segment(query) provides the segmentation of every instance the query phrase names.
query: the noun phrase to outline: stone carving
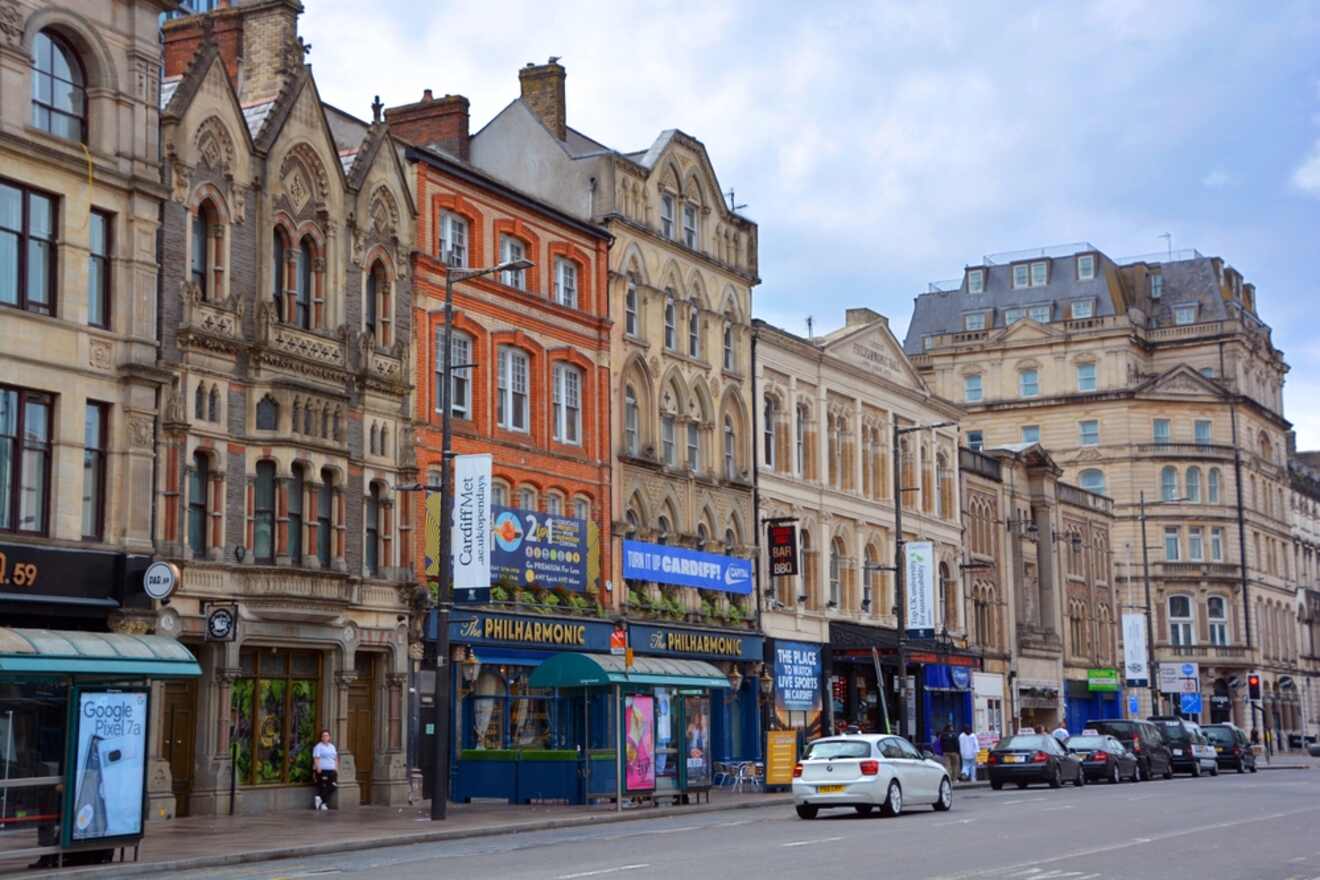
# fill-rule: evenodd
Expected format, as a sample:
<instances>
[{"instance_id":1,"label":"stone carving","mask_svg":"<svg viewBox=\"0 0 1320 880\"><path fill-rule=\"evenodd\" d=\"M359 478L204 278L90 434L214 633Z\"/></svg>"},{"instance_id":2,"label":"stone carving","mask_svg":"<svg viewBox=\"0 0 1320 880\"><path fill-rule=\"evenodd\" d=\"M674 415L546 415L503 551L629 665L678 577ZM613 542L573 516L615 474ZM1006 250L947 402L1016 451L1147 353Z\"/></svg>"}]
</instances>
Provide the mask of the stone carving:
<instances>
[{"instance_id":1,"label":"stone carving","mask_svg":"<svg viewBox=\"0 0 1320 880\"><path fill-rule=\"evenodd\" d=\"M95 369L108 370L112 367L112 343L99 339L92 339L89 346L89 365Z\"/></svg>"},{"instance_id":2,"label":"stone carving","mask_svg":"<svg viewBox=\"0 0 1320 880\"><path fill-rule=\"evenodd\" d=\"M175 145L172 141L166 144L166 164L169 169L172 188L171 199L178 203L186 203L191 184L192 175L189 167L179 156Z\"/></svg>"},{"instance_id":3,"label":"stone carving","mask_svg":"<svg viewBox=\"0 0 1320 880\"><path fill-rule=\"evenodd\" d=\"M279 177L284 183L284 187L300 211L309 198L313 198L319 203L324 203L328 194L328 178L323 165L313 148L308 143L298 143L286 156L281 164ZM306 176L301 177L299 185L305 193L301 199L295 197L291 180L299 170Z\"/></svg>"},{"instance_id":4,"label":"stone carving","mask_svg":"<svg viewBox=\"0 0 1320 880\"><path fill-rule=\"evenodd\" d=\"M22 25L23 17L18 8L15 0L0 0L0 44L13 48L20 48L23 30Z\"/></svg>"},{"instance_id":5,"label":"stone carving","mask_svg":"<svg viewBox=\"0 0 1320 880\"><path fill-rule=\"evenodd\" d=\"M232 137L223 122L217 116L210 116L199 126L194 137L194 144L197 155L203 164L216 171L229 171L233 169L235 160L235 151Z\"/></svg>"},{"instance_id":6,"label":"stone carving","mask_svg":"<svg viewBox=\"0 0 1320 880\"><path fill-rule=\"evenodd\" d=\"M109 622L112 632L131 635L148 635L151 630L151 622L148 618L134 614L120 612L113 615Z\"/></svg>"},{"instance_id":7,"label":"stone carving","mask_svg":"<svg viewBox=\"0 0 1320 880\"><path fill-rule=\"evenodd\" d=\"M130 438L133 448L140 449L152 449L154 439L153 435L154 419L148 416L136 416L129 419Z\"/></svg>"},{"instance_id":8,"label":"stone carving","mask_svg":"<svg viewBox=\"0 0 1320 880\"><path fill-rule=\"evenodd\" d=\"M385 187L381 186L373 193L368 214L370 219L369 228L372 235L381 240L388 240L392 238L399 226L399 210L391 193Z\"/></svg>"}]
</instances>

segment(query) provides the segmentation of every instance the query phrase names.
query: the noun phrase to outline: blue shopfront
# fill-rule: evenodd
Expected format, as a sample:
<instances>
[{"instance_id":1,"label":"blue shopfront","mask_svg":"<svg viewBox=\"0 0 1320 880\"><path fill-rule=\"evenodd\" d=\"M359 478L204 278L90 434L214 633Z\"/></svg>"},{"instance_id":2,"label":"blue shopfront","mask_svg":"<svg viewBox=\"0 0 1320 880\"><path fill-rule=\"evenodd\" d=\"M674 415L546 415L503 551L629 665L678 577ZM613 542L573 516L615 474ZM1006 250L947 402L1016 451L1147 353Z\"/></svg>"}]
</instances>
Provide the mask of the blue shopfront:
<instances>
[{"instance_id":1,"label":"blue shopfront","mask_svg":"<svg viewBox=\"0 0 1320 880\"><path fill-rule=\"evenodd\" d=\"M926 741L937 735L947 725L958 731L973 724L974 710L973 666L957 662L932 662L921 666L921 696L923 704L923 735ZM969 661L973 658L947 658L951 661Z\"/></svg>"},{"instance_id":2,"label":"blue shopfront","mask_svg":"<svg viewBox=\"0 0 1320 880\"><path fill-rule=\"evenodd\" d=\"M1078 735L1094 720L1124 718L1122 694L1117 669L1090 669L1087 680L1068 679L1064 683L1065 713L1065 724L1070 734Z\"/></svg>"}]
</instances>

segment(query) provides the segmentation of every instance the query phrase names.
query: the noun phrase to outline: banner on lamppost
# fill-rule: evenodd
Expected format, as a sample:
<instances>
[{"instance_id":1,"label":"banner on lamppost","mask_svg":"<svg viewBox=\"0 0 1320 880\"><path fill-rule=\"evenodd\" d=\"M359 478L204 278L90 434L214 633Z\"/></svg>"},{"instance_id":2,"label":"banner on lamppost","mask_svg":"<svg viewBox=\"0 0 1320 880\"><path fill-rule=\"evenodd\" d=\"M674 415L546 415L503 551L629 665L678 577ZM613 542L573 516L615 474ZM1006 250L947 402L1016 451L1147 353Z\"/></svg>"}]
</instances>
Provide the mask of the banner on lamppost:
<instances>
[{"instance_id":1,"label":"banner on lamppost","mask_svg":"<svg viewBox=\"0 0 1320 880\"><path fill-rule=\"evenodd\" d=\"M1124 658L1124 676L1127 687L1149 687L1151 672L1148 667L1148 653L1146 619L1142 613L1123 613L1122 618Z\"/></svg>"},{"instance_id":2,"label":"banner on lamppost","mask_svg":"<svg viewBox=\"0 0 1320 880\"><path fill-rule=\"evenodd\" d=\"M932 638L935 631L934 544L930 542L909 542L904 545L906 568L906 634L912 638Z\"/></svg>"},{"instance_id":3,"label":"banner on lamppost","mask_svg":"<svg viewBox=\"0 0 1320 880\"><path fill-rule=\"evenodd\" d=\"M491 583L491 519L490 500L492 456L488 454L457 455L454 459L454 479L451 542L451 557L453 561L452 584L456 601L475 601L478 597L472 594L464 595L461 591L488 591Z\"/></svg>"}]
</instances>

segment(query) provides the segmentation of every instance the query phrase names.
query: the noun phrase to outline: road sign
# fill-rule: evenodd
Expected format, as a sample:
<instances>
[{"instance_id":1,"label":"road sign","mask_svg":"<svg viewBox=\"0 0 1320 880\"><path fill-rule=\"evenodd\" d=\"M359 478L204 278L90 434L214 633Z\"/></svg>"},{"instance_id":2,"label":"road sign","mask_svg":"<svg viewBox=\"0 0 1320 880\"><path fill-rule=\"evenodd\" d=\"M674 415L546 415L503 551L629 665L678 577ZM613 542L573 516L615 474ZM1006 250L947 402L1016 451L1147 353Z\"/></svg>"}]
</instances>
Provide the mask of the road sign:
<instances>
[{"instance_id":1,"label":"road sign","mask_svg":"<svg viewBox=\"0 0 1320 880\"><path fill-rule=\"evenodd\" d=\"M1128 699L1128 707L1129 715L1136 716L1139 714L1140 710L1139 698L1137 694L1129 694Z\"/></svg>"},{"instance_id":2,"label":"road sign","mask_svg":"<svg viewBox=\"0 0 1320 880\"><path fill-rule=\"evenodd\" d=\"M1199 693L1182 693L1180 696L1180 707L1183 714L1199 714L1203 711L1202 706L1202 695Z\"/></svg>"},{"instance_id":3,"label":"road sign","mask_svg":"<svg viewBox=\"0 0 1320 880\"><path fill-rule=\"evenodd\" d=\"M1199 693L1200 689L1199 678L1199 664L1190 662L1180 662L1176 663L1158 663L1158 685L1161 692L1169 694L1180 693Z\"/></svg>"}]
</instances>

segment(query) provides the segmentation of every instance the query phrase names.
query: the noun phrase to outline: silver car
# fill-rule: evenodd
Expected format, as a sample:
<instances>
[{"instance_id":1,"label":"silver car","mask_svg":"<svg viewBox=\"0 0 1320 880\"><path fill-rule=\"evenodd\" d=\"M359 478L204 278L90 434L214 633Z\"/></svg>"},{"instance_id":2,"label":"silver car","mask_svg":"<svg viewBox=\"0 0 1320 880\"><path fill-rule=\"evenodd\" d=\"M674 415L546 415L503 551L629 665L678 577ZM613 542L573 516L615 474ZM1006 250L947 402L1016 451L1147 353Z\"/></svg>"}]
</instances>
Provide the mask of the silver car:
<instances>
[{"instance_id":1,"label":"silver car","mask_svg":"<svg viewBox=\"0 0 1320 880\"><path fill-rule=\"evenodd\" d=\"M819 739L809 744L803 758L794 768L793 793L797 815L803 819L814 819L822 808L850 807L863 816L878 808L883 816L895 816L911 805L932 805L936 811L948 811L952 805L952 785L944 765L925 756L902 737L890 735L858 734Z\"/></svg>"}]
</instances>

